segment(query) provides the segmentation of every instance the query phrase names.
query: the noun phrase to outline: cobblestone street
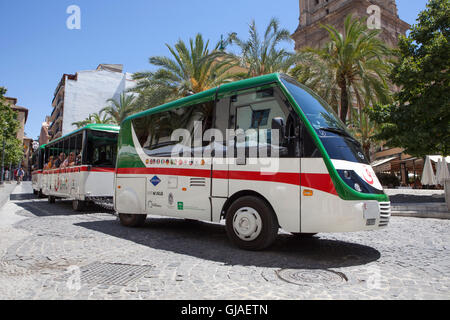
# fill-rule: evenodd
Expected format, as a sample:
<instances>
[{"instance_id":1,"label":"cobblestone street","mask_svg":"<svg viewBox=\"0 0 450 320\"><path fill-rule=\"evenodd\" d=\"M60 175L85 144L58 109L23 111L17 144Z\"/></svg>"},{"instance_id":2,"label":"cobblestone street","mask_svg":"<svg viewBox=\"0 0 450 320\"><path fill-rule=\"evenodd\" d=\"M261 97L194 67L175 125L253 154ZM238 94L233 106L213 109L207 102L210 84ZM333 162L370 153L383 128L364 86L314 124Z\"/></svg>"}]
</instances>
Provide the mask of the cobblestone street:
<instances>
[{"instance_id":1,"label":"cobblestone street","mask_svg":"<svg viewBox=\"0 0 450 320\"><path fill-rule=\"evenodd\" d=\"M82 213L72 212L71 203L58 201L53 205L26 193L30 185L17 186L11 198L0 211L0 299L450 299L450 220L443 220L393 217L388 228L380 231L345 234L320 234L311 239L299 239L281 231L275 245L263 252L246 252L233 247L228 240L223 226L187 220L149 217L144 228L130 229L121 226L111 212L98 208ZM124 273L129 275L129 279L120 278ZM286 281L286 275L291 275L290 282Z\"/></svg>"}]
</instances>

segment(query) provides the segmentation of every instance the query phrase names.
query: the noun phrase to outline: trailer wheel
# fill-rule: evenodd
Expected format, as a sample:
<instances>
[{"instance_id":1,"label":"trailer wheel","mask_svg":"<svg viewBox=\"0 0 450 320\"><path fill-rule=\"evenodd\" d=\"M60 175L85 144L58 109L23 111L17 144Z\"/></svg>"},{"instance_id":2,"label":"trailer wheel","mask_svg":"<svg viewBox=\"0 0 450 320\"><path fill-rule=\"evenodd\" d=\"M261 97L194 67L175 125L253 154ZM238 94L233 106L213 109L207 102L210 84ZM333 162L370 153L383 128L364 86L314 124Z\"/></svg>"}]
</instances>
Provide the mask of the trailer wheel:
<instances>
[{"instance_id":1,"label":"trailer wheel","mask_svg":"<svg viewBox=\"0 0 450 320\"><path fill-rule=\"evenodd\" d=\"M48 196L48 203L53 204L56 202L56 198L53 196Z\"/></svg>"},{"instance_id":2,"label":"trailer wheel","mask_svg":"<svg viewBox=\"0 0 450 320\"><path fill-rule=\"evenodd\" d=\"M74 211L79 211L77 212L83 211L86 205L86 203L85 201L77 200L73 200L72 203L72 207Z\"/></svg>"},{"instance_id":3,"label":"trailer wheel","mask_svg":"<svg viewBox=\"0 0 450 320\"><path fill-rule=\"evenodd\" d=\"M228 209L226 217L226 229L229 239L238 247L245 250L262 250L270 246L276 239L279 227L275 214L267 202L257 197L251 196L245 196L235 201Z\"/></svg>"},{"instance_id":4,"label":"trailer wheel","mask_svg":"<svg viewBox=\"0 0 450 320\"><path fill-rule=\"evenodd\" d=\"M143 226L146 220L147 215L141 214L119 214L119 218L122 225L128 227L135 228Z\"/></svg>"}]
</instances>

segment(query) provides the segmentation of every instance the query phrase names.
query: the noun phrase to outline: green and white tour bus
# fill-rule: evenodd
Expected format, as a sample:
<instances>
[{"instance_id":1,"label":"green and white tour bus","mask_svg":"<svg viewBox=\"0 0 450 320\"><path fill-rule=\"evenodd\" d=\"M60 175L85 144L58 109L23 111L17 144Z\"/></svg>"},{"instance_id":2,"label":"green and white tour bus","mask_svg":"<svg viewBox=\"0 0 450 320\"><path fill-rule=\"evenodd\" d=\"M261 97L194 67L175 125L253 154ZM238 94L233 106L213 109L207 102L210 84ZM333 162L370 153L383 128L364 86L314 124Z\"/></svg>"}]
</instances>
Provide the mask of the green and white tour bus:
<instances>
[{"instance_id":1,"label":"green and white tour bus","mask_svg":"<svg viewBox=\"0 0 450 320\"><path fill-rule=\"evenodd\" d=\"M271 74L227 84L130 116L122 122L118 142L118 153L116 166L114 206L122 224L131 227L142 225L148 215L155 215L207 221L218 223L225 219L227 234L232 242L243 249L258 250L268 247L276 238L279 228L294 234L309 235L320 233L374 230L387 226L390 218L390 202L359 144L350 134L329 105L309 89L287 76L280 74Z\"/></svg>"},{"instance_id":2,"label":"green and white tour bus","mask_svg":"<svg viewBox=\"0 0 450 320\"><path fill-rule=\"evenodd\" d=\"M81 211L87 203L92 202L104 204L113 202L115 165L117 153L117 140L120 126L105 124L90 124L84 127L64 136L54 140L45 145L41 163L42 169L36 171L32 178L36 181L35 190L40 190L47 197L50 203L55 203L56 198L72 200L74 210ZM52 158L52 165L48 164Z\"/></svg>"}]
</instances>

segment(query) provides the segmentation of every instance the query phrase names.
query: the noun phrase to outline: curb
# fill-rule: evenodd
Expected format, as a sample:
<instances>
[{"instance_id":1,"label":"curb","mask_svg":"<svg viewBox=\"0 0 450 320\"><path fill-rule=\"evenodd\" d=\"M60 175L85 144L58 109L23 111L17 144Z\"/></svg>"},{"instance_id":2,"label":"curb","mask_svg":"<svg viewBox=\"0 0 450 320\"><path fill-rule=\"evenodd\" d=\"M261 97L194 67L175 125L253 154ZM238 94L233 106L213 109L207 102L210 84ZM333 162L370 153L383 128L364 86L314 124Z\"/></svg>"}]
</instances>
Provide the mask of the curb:
<instances>
[{"instance_id":1,"label":"curb","mask_svg":"<svg viewBox=\"0 0 450 320\"><path fill-rule=\"evenodd\" d=\"M447 207L446 203L398 203L392 205L391 210L391 215L394 216L424 218L443 219L450 220L450 212Z\"/></svg>"},{"instance_id":2,"label":"curb","mask_svg":"<svg viewBox=\"0 0 450 320\"><path fill-rule=\"evenodd\" d=\"M390 216L409 217L420 218L441 219L446 220L450 220L450 213L436 212L421 212L415 211L417 212L411 211L392 211Z\"/></svg>"}]
</instances>

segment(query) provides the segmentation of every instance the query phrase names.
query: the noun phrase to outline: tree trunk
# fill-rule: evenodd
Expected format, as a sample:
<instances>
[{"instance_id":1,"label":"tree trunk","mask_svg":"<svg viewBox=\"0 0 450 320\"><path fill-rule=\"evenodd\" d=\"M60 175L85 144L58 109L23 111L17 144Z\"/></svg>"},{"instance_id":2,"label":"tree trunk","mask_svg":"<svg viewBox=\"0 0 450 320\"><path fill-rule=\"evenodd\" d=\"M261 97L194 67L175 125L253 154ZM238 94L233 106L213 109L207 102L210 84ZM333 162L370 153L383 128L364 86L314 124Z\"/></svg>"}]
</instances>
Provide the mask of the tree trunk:
<instances>
[{"instance_id":1,"label":"tree trunk","mask_svg":"<svg viewBox=\"0 0 450 320\"><path fill-rule=\"evenodd\" d=\"M346 123L348 111L348 98L347 83L345 78L341 78L339 82L339 86L341 91L341 100L340 119L345 123Z\"/></svg>"}]
</instances>

